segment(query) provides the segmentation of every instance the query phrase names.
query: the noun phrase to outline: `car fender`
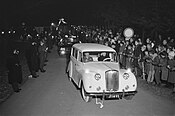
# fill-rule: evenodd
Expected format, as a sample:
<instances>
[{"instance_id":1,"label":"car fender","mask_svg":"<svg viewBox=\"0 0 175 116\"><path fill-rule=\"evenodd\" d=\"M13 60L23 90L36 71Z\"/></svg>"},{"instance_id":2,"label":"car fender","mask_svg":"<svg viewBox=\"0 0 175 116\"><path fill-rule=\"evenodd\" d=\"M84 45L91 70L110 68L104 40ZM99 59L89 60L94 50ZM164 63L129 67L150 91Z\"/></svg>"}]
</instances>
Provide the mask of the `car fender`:
<instances>
[{"instance_id":1,"label":"car fender","mask_svg":"<svg viewBox=\"0 0 175 116\"><path fill-rule=\"evenodd\" d=\"M72 62L70 61L67 68L67 72L70 78L71 76L72 78Z\"/></svg>"},{"instance_id":2,"label":"car fender","mask_svg":"<svg viewBox=\"0 0 175 116\"><path fill-rule=\"evenodd\" d=\"M78 88L82 88L81 87L83 83L81 79L79 81Z\"/></svg>"},{"instance_id":3,"label":"car fender","mask_svg":"<svg viewBox=\"0 0 175 116\"><path fill-rule=\"evenodd\" d=\"M92 74L90 73L86 74L88 73L82 73L82 74L81 77L82 75L80 82L82 83L79 84L80 88L83 83L83 85L85 90L87 90L87 86L90 84L86 82L90 82L87 80L91 79L88 77L92 77Z\"/></svg>"}]
</instances>

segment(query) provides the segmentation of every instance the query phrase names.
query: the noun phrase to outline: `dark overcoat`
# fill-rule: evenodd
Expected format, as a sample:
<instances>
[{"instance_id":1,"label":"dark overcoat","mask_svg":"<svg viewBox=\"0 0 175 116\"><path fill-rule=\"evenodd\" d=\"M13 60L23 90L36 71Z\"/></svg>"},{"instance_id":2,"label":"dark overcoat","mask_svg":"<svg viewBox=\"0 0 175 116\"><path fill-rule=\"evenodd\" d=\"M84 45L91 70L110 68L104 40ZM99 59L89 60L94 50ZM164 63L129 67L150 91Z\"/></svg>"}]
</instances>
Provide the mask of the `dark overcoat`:
<instances>
[{"instance_id":1,"label":"dark overcoat","mask_svg":"<svg viewBox=\"0 0 175 116\"><path fill-rule=\"evenodd\" d=\"M170 70L173 68L175 68L175 60L174 59L170 60L169 58L168 63L169 67L170 65L170 69L168 73L168 82L173 83L175 83L175 70Z\"/></svg>"},{"instance_id":2,"label":"dark overcoat","mask_svg":"<svg viewBox=\"0 0 175 116\"><path fill-rule=\"evenodd\" d=\"M22 70L19 60L18 55L12 55L8 57L7 60L7 68L9 72L8 73L8 80L10 84L15 83L20 83L21 85L22 81Z\"/></svg>"}]
</instances>

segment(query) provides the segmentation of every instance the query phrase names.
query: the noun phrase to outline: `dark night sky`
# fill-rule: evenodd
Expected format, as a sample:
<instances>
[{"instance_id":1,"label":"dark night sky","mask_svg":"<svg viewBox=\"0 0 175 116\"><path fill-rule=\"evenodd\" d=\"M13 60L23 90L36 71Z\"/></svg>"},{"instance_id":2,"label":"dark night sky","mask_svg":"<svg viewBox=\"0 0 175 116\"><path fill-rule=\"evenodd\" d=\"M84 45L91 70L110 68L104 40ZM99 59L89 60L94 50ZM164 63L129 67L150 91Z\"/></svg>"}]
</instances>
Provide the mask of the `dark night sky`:
<instances>
[{"instance_id":1,"label":"dark night sky","mask_svg":"<svg viewBox=\"0 0 175 116\"><path fill-rule=\"evenodd\" d=\"M147 12L147 8L154 3L156 3L156 0L4 0L4 1L0 3L1 13L0 17L1 23L5 21L6 22L14 24L17 23L24 21L29 22L32 24L43 25L47 25L51 22L56 21L60 18L63 17L73 24L80 23L89 24L87 23L92 23L94 19L93 17L93 13L101 6L103 6L107 4L112 4L115 2L119 2L122 7L123 8L128 9L129 13L132 9L137 10L142 10L146 13ZM172 3L174 4L174 0L157 0L161 5L166 4L173 6Z\"/></svg>"}]
</instances>

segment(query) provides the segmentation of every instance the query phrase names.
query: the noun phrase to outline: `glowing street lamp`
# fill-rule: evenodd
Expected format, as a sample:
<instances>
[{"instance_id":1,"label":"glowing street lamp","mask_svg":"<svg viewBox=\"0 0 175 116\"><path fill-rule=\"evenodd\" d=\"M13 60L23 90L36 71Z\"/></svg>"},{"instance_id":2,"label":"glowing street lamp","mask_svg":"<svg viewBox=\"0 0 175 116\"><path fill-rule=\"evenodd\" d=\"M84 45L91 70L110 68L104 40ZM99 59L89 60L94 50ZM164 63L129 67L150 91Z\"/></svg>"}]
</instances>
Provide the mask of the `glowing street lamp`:
<instances>
[{"instance_id":1,"label":"glowing street lamp","mask_svg":"<svg viewBox=\"0 0 175 116\"><path fill-rule=\"evenodd\" d=\"M3 30L1 33L2 35L6 33L4 32Z\"/></svg>"},{"instance_id":2,"label":"glowing street lamp","mask_svg":"<svg viewBox=\"0 0 175 116\"><path fill-rule=\"evenodd\" d=\"M51 26L54 26L56 24L52 23L51 22Z\"/></svg>"}]
</instances>

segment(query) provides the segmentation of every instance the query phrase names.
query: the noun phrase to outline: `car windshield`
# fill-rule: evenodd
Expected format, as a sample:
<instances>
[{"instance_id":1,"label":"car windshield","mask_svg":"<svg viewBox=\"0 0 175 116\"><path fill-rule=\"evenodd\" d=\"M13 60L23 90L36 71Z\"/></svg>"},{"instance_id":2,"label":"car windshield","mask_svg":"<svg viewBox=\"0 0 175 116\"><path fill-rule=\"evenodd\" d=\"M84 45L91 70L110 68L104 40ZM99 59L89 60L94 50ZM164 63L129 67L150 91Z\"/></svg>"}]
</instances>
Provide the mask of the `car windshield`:
<instances>
[{"instance_id":1,"label":"car windshield","mask_svg":"<svg viewBox=\"0 0 175 116\"><path fill-rule=\"evenodd\" d=\"M117 61L116 58L116 53L115 52L103 51L92 51L94 52L91 51L89 52L84 52L83 55L83 62L116 62Z\"/></svg>"}]
</instances>

